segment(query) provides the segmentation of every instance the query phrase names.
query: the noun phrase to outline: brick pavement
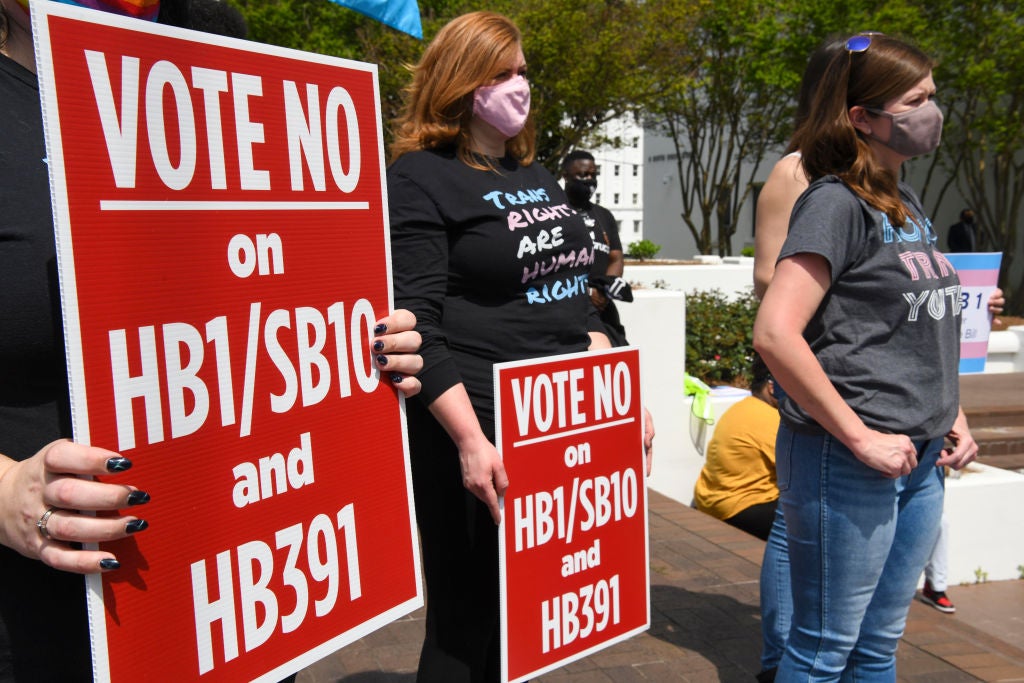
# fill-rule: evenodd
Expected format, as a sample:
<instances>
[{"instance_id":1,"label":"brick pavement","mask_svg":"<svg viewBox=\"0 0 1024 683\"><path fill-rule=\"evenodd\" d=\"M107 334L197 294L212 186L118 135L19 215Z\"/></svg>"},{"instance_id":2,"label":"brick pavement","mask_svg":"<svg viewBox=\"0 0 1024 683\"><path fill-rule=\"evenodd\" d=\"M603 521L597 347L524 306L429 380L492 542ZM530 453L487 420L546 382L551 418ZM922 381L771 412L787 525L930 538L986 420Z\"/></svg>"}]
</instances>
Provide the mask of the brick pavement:
<instances>
[{"instance_id":1,"label":"brick pavement","mask_svg":"<svg viewBox=\"0 0 1024 683\"><path fill-rule=\"evenodd\" d=\"M649 631L535 680L547 683L631 683L635 681L752 682L757 671L760 646L757 582L763 542L655 492L650 493L650 532L652 625ZM897 654L900 683L953 683L963 681L1024 681L1024 581L1005 581L951 588L949 593L959 609L957 615L946 615L915 601L911 608L906 634ZM418 610L309 667L298 675L298 683L412 683L423 633L423 610Z\"/></svg>"}]
</instances>

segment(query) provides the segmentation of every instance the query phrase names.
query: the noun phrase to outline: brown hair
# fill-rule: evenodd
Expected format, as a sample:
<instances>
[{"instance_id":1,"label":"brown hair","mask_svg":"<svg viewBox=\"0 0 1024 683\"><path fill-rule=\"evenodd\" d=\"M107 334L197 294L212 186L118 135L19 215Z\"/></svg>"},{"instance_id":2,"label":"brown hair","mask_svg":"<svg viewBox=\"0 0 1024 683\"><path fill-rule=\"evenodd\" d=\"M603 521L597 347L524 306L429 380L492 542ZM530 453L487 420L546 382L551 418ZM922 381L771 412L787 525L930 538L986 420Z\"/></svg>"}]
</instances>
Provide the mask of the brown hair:
<instances>
[{"instance_id":1,"label":"brown hair","mask_svg":"<svg viewBox=\"0 0 1024 683\"><path fill-rule=\"evenodd\" d=\"M793 122L794 131L800 128L807 118L815 95L820 89L820 82L826 69L836 55L845 51L846 38L833 35L820 44L810 55L801 80ZM786 150L787 154L798 150L791 141Z\"/></svg>"},{"instance_id":2,"label":"brown hair","mask_svg":"<svg viewBox=\"0 0 1024 683\"><path fill-rule=\"evenodd\" d=\"M833 57L821 78L820 86L805 120L794 134L791 146L800 150L804 169L811 181L833 173L871 206L884 212L895 225L904 225L908 211L900 198L896 174L878 163L863 134L854 127L849 116L850 108L857 105L880 110L889 102L903 94L929 75L935 65L934 61L917 48L891 37L875 33L866 51L854 53L845 50Z\"/></svg>"},{"instance_id":3,"label":"brown hair","mask_svg":"<svg viewBox=\"0 0 1024 683\"><path fill-rule=\"evenodd\" d=\"M454 144L459 158L470 166L484 170L492 169L489 163L470 149L469 123L472 117L473 97L476 88L489 82L505 69L515 57L521 45L521 33L512 21L498 13L479 11L457 17L441 29L412 70L412 81L405 91L405 106L395 123L396 133L390 149L392 161L409 152ZM506 142L506 149L524 165L532 164L535 154L535 136L532 120L528 120L521 132Z\"/></svg>"},{"instance_id":4,"label":"brown hair","mask_svg":"<svg viewBox=\"0 0 1024 683\"><path fill-rule=\"evenodd\" d=\"M9 32L9 21L4 7L0 4L0 50L7 46L6 45Z\"/></svg>"}]
</instances>

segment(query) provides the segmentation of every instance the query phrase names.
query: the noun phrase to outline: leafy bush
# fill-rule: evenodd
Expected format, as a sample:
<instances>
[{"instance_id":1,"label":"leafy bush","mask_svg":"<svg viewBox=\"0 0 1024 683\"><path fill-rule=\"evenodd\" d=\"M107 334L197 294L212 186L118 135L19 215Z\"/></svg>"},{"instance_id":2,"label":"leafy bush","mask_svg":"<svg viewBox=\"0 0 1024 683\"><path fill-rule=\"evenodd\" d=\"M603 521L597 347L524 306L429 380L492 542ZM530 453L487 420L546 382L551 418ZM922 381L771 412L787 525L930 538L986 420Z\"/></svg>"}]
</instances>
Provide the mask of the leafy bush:
<instances>
[{"instance_id":1,"label":"leafy bush","mask_svg":"<svg viewBox=\"0 0 1024 683\"><path fill-rule=\"evenodd\" d=\"M744 246L741 250L741 256L746 257L754 257L755 253L755 248L752 246Z\"/></svg>"},{"instance_id":2,"label":"leafy bush","mask_svg":"<svg viewBox=\"0 0 1024 683\"><path fill-rule=\"evenodd\" d=\"M686 299L686 372L712 386L726 384L747 388L750 382L750 367L754 352L752 344L753 326L759 302L751 290L734 297L726 296L719 288L688 293Z\"/></svg>"},{"instance_id":3,"label":"leafy bush","mask_svg":"<svg viewBox=\"0 0 1024 683\"><path fill-rule=\"evenodd\" d=\"M639 241L633 242L628 245L629 255L631 257L640 259L641 261L648 258L652 258L659 252L662 247L648 239L644 239Z\"/></svg>"}]
</instances>

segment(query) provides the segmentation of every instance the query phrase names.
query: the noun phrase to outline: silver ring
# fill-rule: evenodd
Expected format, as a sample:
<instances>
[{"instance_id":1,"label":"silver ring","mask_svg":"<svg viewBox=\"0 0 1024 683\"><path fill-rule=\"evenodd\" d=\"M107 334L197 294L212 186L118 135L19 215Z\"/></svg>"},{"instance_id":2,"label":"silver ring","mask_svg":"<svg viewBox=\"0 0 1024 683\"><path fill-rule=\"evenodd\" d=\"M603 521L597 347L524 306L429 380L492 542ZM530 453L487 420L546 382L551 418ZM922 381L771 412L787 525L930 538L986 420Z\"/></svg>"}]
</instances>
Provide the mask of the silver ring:
<instances>
[{"instance_id":1,"label":"silver ring","mask_svg":"<svg viewBox=\"0 0 1024 683\"><path fill-rule=\"evenodd\" d=\"M47 524L50 518L59 508L51 507L47 509L36 523L38 529L41 536L46 540L53 540L47 528Z\"/></svg>"}]
</instances>

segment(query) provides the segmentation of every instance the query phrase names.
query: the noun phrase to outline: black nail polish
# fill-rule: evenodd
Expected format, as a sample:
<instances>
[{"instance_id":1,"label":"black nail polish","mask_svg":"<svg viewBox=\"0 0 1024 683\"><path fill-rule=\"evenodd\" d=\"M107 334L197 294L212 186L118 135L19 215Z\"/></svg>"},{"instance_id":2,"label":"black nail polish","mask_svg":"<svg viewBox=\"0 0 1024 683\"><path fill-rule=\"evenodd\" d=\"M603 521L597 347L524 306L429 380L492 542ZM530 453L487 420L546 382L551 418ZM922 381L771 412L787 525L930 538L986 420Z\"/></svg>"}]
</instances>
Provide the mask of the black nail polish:
<instances>
[{"instance_id":1,"label":"black nail polish","mask_svg":"<svg viewBox=\"0 0 1024 683\"><path fill-rule=\"evenodd\" d=\"M148 522L143 519L136 519L127 523L125 529L127 534L133 534L145 530L148 526Z\"/></svg>"},{"instance_id":2,"label":"black nail polish","mask_svg":"<svg viewBox=\"0 0 1024 683\"><path fill-rule=\"evenodd\" d=\"M403 377L399 375L391 375L391 381L396 384L398 384L402 382L403 381Z\"/></svg>"},{"instance_id":3,"label":"black nail polish","mask_svg":"<svg viewBox=\"0 0 1024 683\"><path fill-rule=\"evenodd\" d=\"M374 342L373 347L374 351L379 352L383 351L385 346L384 342L379 340Z\"/></svg>"},{"instance_id":4,"label":"black nail polish","mask_svg":"<svg viewBox=\"0 0 1024 683\"><path fill-rule=\"evenodd\" d=\"M146 492L138 490L134 490L129 493L127 501L129 506L141 505L147 503L151 500L151 496Z\"/></svg>"},{"instance_id":5,"label":"black nail polish","mask_svg":"<svg viewBox=\"0 0 1024 683\"><path fill-rule=\"evenodd\" d=\"M105 558L99 561L99 567L103 570L112 570L120 568L120 564L118 560L111 558Z\"/></svg>"},{"instance_id":6,"label":"black nail polish","mask_svg":"<svg viewBox=\"0 0 1024 683\"><path fill-rule=\"evenodd\" d=\"M375 358L376 362L381 366L386 366L388 362L387 356L383 355L377 355Z\"/></svg>"},{"instance_id":7,"label":"black nail polish","mask_svg":"<svg viewBox=\"0 0 1024 683\"><path fill-rule=\"evenodd\" d=\"M380 335L385 334L387 330L387 326L382 323L378 324L374 327L374 335Z\"/></svg>"},{"instance_id":8,"label":"black nail polish","mask_svg":"<svg viewBox=\"0 0 1024 683\"><path fill-rule=\"evenodd\" d=\"M129 459L122 457L111 457L106 462L106 469L112 473L121 472L129 469L132 467L132 463Z\"/></svg>"}]
</instances>

